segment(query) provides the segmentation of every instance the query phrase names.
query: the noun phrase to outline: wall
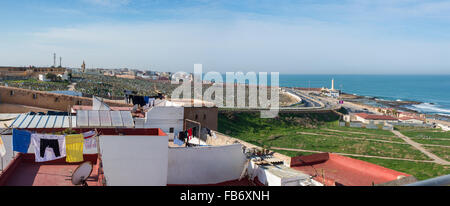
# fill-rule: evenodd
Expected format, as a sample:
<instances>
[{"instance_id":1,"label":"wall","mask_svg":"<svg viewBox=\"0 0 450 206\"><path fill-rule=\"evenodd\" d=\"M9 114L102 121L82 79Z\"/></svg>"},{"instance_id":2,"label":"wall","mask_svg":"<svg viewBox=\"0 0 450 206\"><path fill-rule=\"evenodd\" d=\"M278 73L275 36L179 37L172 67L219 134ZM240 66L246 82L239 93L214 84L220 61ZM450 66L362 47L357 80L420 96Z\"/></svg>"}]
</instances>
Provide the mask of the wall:
<instances>
[{"instance_id":1,"label":"wall","mask_svg":"<svg viewBox=\"0 0 450 206\"><path fill-rule=\"evenodd\" d=\"M163 130L166 134L170 134L170 128L174 128L174 133L176 134L183 130L184 107L166 106L158 106L150 109L146 114L146 120L144 124L144 128L159 128ZM172 133L168 139L173 139L173 135Z\"/></svg>"},{"instance_id":2,"label":"wall","mask_svg":"<svg viewBox=\"0 0 450 206\"><path fill-rule=\"evenodd\" d=\"M204 127L208 128L212 130L217 130L218 126L218 108L216 107L184 107L184 118L199 122L200 122L202 127Z\"/></svg>"},{"instance_id":3,"label":"wall","mask_svg":"<svg viewBox=\"0 0 450 206\"><path fill-rule=\"evenodd\" d=\"M92 99L90 98L80 97L46 92L30 90L18 88L0 86L0 103L16 104L35 107L43 108L47 109L63 111L67 111L69 106L77 105L81 105L92 106ZM105 102L110 106L129 106L122 103L118 103L113 101L105 100ZM11 91L15 92L11 95ZM36 98L35 100L34 95Z\"/></svg>"},{"instance_id":4,"label":"wall","mask_svg":"<svg viewBox=\"0 0 450 206\"><path fill-rule=\"evenodd\" d=\"M244 168L246 162L246 158L242 151L242 145L238 144L233 145L200 147L192 147L188 148L184 147L169 148L169 160L168 167L167 184L179 185L208 184L214 184L239 179L240 176Z\"/></svg>"},{"instance_id":5,"label":"wall","mask_svg":"<svg viewBox=\"0 0 450 206\"><path fill-rule=\"evenodd\" d=\"M168 136L100 136L100 146L102 154L103 166L105 176L108 186L167 186L168 158Z\"/></svg>"}]
</instances>

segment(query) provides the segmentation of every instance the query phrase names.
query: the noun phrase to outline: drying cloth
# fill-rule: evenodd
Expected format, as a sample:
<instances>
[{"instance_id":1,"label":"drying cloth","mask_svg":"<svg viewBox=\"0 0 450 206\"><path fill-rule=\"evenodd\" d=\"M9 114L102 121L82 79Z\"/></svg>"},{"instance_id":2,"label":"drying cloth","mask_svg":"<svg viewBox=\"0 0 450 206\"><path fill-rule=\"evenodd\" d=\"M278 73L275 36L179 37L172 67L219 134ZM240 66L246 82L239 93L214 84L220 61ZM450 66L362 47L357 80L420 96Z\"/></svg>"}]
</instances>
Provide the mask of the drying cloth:
<instances>
[{"instance_id":1,"label":"drying cloth","mask_svg":"<svg viewBox=\"0 0 450 206\"><path fill-rule=\"evenodd\" d=\"M0 138L0 156L3 157L5 156L6 152L6 151L1 135Z\"/></svg>"},{"instance_id":2,"label":"drying cloth","mask_svg":"<svg viewBox=\"0 0 450 206\"><path fill-rule=\"evenodd\" d=\"M193 133L193 129L192 128L188 130L188 136L189 138L187 139L191 140L192 138Z\"/></svg>"},{"instance_id":3,"label":"drying cloth","mask_svg":"<svg viewBox=\"0 0 450 206\"><path fill-rule=\"evenodd\" d=\"M84 141L84 148L87 149L97 148L97 141L96 137L97 135L96 131L91 131L83 133Z\"/></svg>"},{"instance_id":4,"label":"drying cloth","mask_svg":"<svg viewBox=\"0 0 450 206\"><path fill-rule=\"evenodd\" d=\"M43 162L50 161L62 158L66 156L66 151L65 136L63 135L40 134L32 134L31 137L31 143L35 153L35 161L38 162ZM42 139L43 141L42 146L41 144ZM57 140L57 147L55 144ZM42 152L41 150L41 145L43 150ZM57 150L59 151L54 151Z\"/></svg>"},{"instance_id":5,"label":"drying cloth","mask_svg":"<svg viewBox=\"0 0 450 206\"><path fill-rule=\"evenodd\" d=\"M83 134L76 134L74 135L67 135L66 138L66 162L72 163L77 162L82 162L83 160L83 143L84 141Z\"/></svg>"},{"instance_id":6,"label":"drying cloth","mask_svg":"<svg viewBox=\"0 0 450 206\"><path fill-rule=\"evenodd\" d=\"M185 143L184 142L177 138L174 138L174 144L179 145L177 146L181 146Z\"/></svg>"},{"instance_id":7,"label":"drying cloth","mask_svg":"<svg viewBox=\"0 0 450 206\"><path fill-rule=\"evenodd\" d=\"M30 143L31 139L31 133L27 131L23 130L21 130L13 129L13 151L15 151L23 153L27 153Z\"/></svg>"}]
</instances>

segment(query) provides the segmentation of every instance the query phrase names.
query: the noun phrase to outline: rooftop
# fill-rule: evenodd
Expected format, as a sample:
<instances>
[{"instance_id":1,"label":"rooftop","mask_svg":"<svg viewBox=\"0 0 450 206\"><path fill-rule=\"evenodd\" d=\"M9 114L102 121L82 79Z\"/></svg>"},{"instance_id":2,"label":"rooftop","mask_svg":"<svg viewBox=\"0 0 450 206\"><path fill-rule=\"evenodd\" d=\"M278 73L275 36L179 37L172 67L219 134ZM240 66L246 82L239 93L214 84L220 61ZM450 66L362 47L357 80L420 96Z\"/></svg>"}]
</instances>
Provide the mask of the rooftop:
<instances>
[{"instance_id":1,"label":"rooftop","mask_svg":"<svg viewBox=\"0 0 450 206\"><path fill-rule=\"evenodd\" d=\"M291 166L293 169L301 171L316 177L314 179L329 186L333 185L356 186L370 186L378 184L385 183L397 180L403 177L409 177L411 175L386 168L370 163L363 161L331 153L322 153L304 156L293 157L291 161Z\"/></svg>"},{"instance_id":2,"label":"rooftop","mask_svg":"<svg viewBox=\"0 0 450 206\"><path fill-rule=\"evenodd\" d=\"M35 162L34 154L25 154L19 153L0 176L0 186L72 186L71 177L75 169L78 167L79 163L74 164L66 163L64 158L52 161L40 163ZM103 173L100 164L101 161L97 154L84 154L84 161L90 161L93 165L93 169L91 174L86 183L90 186L102 186Z\"/></svg>"},{"instance_id":3,"label":"rooftop","mask_svg":"<svg viewBox=\"0 0 450 206\"><path fill-rule=\"evenodd\" d=\"M359 113L355 114L355 115L365 119L374 120L399 120L396 118L391 116L383 115L378 115L363 113Z\"/></svg>"}]
</instances>

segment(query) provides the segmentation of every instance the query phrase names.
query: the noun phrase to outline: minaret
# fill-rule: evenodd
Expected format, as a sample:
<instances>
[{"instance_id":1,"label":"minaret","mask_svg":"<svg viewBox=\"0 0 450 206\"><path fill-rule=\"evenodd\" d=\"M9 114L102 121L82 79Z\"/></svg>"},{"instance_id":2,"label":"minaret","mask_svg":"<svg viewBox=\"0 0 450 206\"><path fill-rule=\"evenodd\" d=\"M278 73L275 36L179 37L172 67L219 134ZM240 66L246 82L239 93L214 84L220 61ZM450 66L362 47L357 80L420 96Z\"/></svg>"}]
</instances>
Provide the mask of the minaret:
<instances>
[{"instance_id":1,"label":"minaret","mask_svg":"<svg viewBox=\"0 0 450 206\"><path fill-rule=\"evenodd\" d=\"M85 72L85 62L83 59L83 64L81 65L81 69L84 74Z\"/></svg>"},{"instance_id":2,"label":"minaret","mask_svg":"<svg viewBox=\"0 0 450 206\"><path fill-rule=\"evenodd\" d=\"M331 90L334 90L334 78L332 78L332 81Z\"/></svg>"},{"instance_id":3,"label":"minaret","mask_svg":"<svg viewBox=\"0 0 450 206\"><path fill-rule=\"evenodd\" d=\"M56 54L55 52L53 56L54 58L54 62L53 67L56 67Z\"/></svg>"}]
</instances>

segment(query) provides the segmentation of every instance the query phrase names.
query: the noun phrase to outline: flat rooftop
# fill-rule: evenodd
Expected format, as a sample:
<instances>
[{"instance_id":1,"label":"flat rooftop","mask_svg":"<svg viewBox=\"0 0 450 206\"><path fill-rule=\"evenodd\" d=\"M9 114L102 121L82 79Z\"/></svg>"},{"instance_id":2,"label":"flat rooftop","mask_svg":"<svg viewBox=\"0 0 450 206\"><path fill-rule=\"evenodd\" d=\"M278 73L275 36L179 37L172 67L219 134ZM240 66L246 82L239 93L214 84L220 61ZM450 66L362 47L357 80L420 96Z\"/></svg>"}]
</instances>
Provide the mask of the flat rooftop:
<instances>
[{"instance_id":1,"label":"flat rooftop","mask_svg":"<svg viewBox=\"0 0 450 206\"><path fill-rule=\"evenodd\" d=\"M65 162L65 158L58 159L53 161L37 163L35 160L34 154L23 154L19 153L14 159L14 160L4 171L0 176L0 186L73 186L71 179L73 173L80 163L71 164ZM90 186L102 186L103 175L100 166L100 161L97 154L85 154L84 157L85 162L90 161L93 165L93 169L91 174L87 180L87 184Z\"/></svg>"},{"instance_id":2,"label":"flat rooftop","mask_svg":"<svg viewBox=\"0 0 450 206\"><path fill-rule=\"evenodd\" d=\"M329 186L335 185L354 186L370 186L393 181L397 180L403 177L407 177L411 175L393 170L363 161L331 153L322 153L304 156L293 157L291 161L291 168L308 174L312 176L316 176L315 180Z\"/></svg>"}]
</instances>

